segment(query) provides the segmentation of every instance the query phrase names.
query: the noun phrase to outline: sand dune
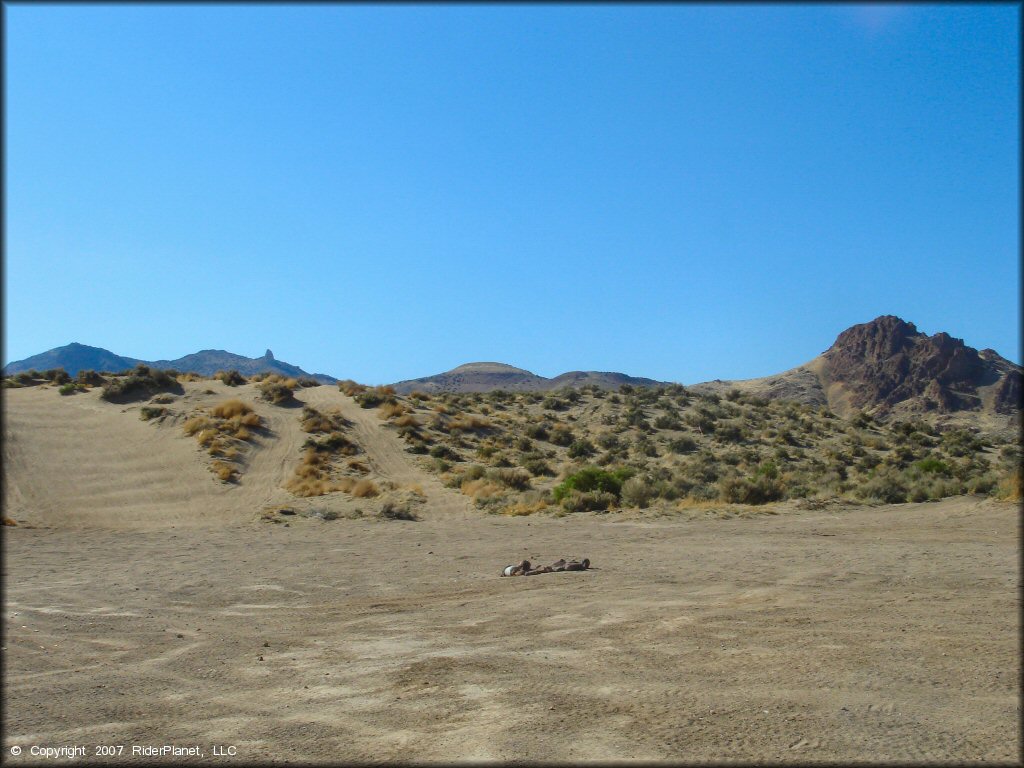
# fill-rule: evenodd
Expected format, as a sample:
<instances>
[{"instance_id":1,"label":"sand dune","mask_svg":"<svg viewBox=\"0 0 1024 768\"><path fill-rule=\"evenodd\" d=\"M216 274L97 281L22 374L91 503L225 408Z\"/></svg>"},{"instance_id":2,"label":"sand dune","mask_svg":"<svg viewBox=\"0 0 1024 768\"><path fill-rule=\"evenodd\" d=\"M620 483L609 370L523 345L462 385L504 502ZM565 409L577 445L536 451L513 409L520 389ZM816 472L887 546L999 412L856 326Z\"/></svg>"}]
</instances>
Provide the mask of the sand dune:
<instances>
[{"instance_id":1,"label":"sand dune","mask_svg":"<svg viewBox=\"0 0 1024 768\"><path fill-rule=\"evenodd\" d=\"M376 477L401 486L420 483L426 497L420 522L292 517L288 526L258 520L266 505L366 505L343 496L297 501L280 487L302 452L297 409L256 402L253 390L197 381L170 408L182 412L235 395L252 402L267 422L237 486L220 484L206 468L207 457L172 417L159 424L139 420L138 407L103 403L92 392L62 399L52 388L5 392L5 512L22 524L4 528L5 626L5 758L14 765L10 747L85 745L113 744L136 745L199 745L210 763L214 745L236 747L235 762L667 760L673 762L1019 762L1018 507L971 497L885 507L777 505L756 518L684 518L644 513L518 518L482 515L411 462L396 435L331 387L299 390L298 398L320 409L341 408ZM541 562L584 555L594 561L595 571L499 579L500 567L525 557Z\"/></svg>"},{"instance_id":2,"label":"sand dune","mask_svg":"<svg viewBox=\"0 0 1024 768\"><path fill-rule=\"evenodd\" d=\"M301 430L298 416L302 403L323 410L337 409L354 423L354 435L373 470L373 478L403 487L416 486L426 494L425 515L473 514L470 502L415 465L400 438L383 426L375 411L364 410L335 388L325 386L299 390L291 407L274 406L261 400L254 384L230 388L218 381L187 382L185 394L168 403L169 415L162 423L142 421L139 414L144 402L120 406L102 401L97 390L63 398L51 387L16 388L5 393L6 515L27 523L65 527L104 526L151 528L185 523L215 525L256 519L263 510L277 506L347 509L355 503L341 493L309 500L297 499L282 488L299 462L307 435ZM221 484L208 470L209 457L180 428L190 412L236 397L252 405L265 422L265 429L256 434L238 485Z\"/></svg>"}]
</instances>

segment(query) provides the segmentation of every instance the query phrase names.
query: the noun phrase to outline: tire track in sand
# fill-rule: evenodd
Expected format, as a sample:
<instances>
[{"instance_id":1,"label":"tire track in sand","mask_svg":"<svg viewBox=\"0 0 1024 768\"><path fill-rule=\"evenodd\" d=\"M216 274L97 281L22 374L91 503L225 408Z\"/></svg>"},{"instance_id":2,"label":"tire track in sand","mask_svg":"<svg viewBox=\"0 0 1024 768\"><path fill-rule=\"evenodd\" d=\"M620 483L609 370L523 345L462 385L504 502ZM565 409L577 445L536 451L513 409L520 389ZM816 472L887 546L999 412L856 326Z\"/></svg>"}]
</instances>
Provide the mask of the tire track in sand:
<instances>
[{"instance_id":1,"label":"tire track in sand","mask_svg":"<svg viewBox=\"0 0 1024 768\"><path fill-rule=\"evenodd\" d=\"M479 514L467 497L442 485L438 478L419 467L405 449L405 444L398 435L379 418L377 409L364 409L350 397L327 386L307 389L303 393L310 405L322 410L336 409L352 423L352 434L365 453L365 457L373 470L383 478L391 481L399 487L420 486L427 499L425 510L429 515L447 517Z\"/></svg>"}]
</instances>

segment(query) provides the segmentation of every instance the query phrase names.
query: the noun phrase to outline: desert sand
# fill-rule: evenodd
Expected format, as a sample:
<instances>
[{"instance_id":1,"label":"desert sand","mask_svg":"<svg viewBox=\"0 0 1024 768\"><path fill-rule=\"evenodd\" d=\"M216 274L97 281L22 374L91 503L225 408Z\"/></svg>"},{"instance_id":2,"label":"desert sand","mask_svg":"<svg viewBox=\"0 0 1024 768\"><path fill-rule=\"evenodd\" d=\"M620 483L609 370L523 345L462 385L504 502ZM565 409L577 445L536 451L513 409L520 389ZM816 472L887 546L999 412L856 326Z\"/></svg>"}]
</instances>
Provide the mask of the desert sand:
<instances>
[{"instance_id":1,"label":"desert sand","mask_svg":"<svg viewBox=\"0 0 1024 768\"><path fill-rule=\"evenodd\" d=\"M418 521L305 517L319 505L349 511L367 500L294 499L280 487L296 462L302 439L293 410L258 405L270 428L237 487L216 482L180 427L142 422L136 405L111 405L88 393L62 399L49 387L7 391L4 404L5 513L20 523L4 529L4 757L10 764L52 762L30 755L31 747L83 746L86 762L563 762L640 760L673 762L1020 762L1019 507L975 497L890 506L778 504L755 516L718 511L685 516L645 513L510 517L483 514L414 465L396 437L375 427L375 417L324 386L299 394L304 401L336 404L352 419L377 477L423 488ZM593 571L500 579L501 567L525 558L540 562L589 556ZM132 747L198 746L202 758L132 756ZM235 395L216 382L190 386L182 401ZM262 521L263 509L291 503L288 524ZM99 745L125 747L121 756L95 756Z\"/></svg>"}]
</instances>

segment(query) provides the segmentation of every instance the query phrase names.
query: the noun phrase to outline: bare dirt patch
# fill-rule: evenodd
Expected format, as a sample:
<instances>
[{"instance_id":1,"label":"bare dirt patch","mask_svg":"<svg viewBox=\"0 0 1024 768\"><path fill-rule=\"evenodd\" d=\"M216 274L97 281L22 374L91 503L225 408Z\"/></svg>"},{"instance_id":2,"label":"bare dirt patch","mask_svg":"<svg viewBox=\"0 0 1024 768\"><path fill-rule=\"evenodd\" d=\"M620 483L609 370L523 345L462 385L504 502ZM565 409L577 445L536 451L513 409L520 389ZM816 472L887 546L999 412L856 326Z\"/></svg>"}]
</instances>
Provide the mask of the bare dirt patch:
<instances>
[{"instance_id":1,"label":"bare dirt patch","mask_svg":"<svg viewBox=\"0 0 1024 768\"><path fill-rule=\"evenodd\" d=\"M556 761L615 760L819 762L1019 762L1018 507L964 496L930 504L800 510L742 520L578 514L559 519L425 515L424 521L291 518L290 526L235 522L216 527L187 524L150 529L3 527L5 603L4 754L35 744L199 744L210 763L213 744L236 746L236 761ZM527 578L498 578L501 567L526 557L538 563L585 555L597 569ZM392 455L398 441L371 445L370 460L407 473Z\"/></svg>"}]
</instances>

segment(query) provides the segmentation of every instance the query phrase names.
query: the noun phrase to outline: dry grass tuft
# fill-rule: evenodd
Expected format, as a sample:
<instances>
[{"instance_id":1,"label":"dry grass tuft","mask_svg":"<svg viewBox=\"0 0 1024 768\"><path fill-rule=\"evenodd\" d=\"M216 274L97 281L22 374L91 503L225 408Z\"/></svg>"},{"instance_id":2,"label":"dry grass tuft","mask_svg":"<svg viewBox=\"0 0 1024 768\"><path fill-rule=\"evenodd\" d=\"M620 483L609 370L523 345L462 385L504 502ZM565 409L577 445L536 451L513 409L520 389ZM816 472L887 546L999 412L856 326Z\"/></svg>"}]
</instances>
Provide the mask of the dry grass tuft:
<instances>
[{"instance_id":1,"label":"dry grass tuft","mask_svg":"<svg viewBox=\"0 0 1024 768\"><path fill-rule=\"evenodd\" d=\"M373 388L366 388L352 397L362 408L372 408L397 402L393 388L389 386L378 386Z\"/></svg>"},{"instance_id":2,"label":"dry grass tuft","mask_svg":"<svg viewBox=\"0 0 1024 768\"><path fill-rule=\"evenodd\" d=\"M339 391L340 391L347 396L352 397L366 390L368 387L349 379L338 382Z\"/></svg>"},{"instance_id":3,"label":"dry grass tuft","mask_svg":"<svg viewBox=\"0 0 1024 768\"><path fill-rule=\"evenodd\" d=\"M403 502L394 500L389 500L384 502L378 514L382 519L393 520L418 521L419 517L413 512L408 501Z\"/></svg>"},{"instance_id":4,"label":"dry grass tuft","mask_svg":"<svg viewBox=\"0 0 1024 768\"><path fill-rule=\"evenodd\" d=\"M239 371L233 369L226 371L218 371L214 374L213 379L222 381L226 386L237 386L246 384L246 380L244 376L241 375Z\"/></svg>"},{"instance_id":5,"label":"dry grass tuft","mask_svg":"<svg viewBox=\"0 0 1024 768\"><path fill-rule=\"evenodd\" d=\"M389 419L401 416L406 413L406 409L401 403L395 402L384 402L378 409L381 417L385 419Z\"/></svg>"},{"instance_id":6,"label":"dry grass tuft","mask_svg":"<svg viewBox=\"0 0 1024 768\"><path fill-rule=\"evenodd\" d=\"M140 418L147 421L154 418L159 418L166 414L167 410L166 408L162 407L142 406L140 410Z\"/></svg>"},{"instance_id":7,"label":"dry grass tuft","mask_svg":"<svg viewBox=\"0 0 1024 768\"><path fill-rule=\"evenodd\" d=\"M230 399L217 405L210 409L211 415L218 418L229 419L236 416L242 416L246 414L253 413L253 408L247 404L238 399Z\"/></svg>"},{"instance_id":8,"label":"dry grass tuft","mask_svg":"<svg viewBox=\"0 0 1024 768\"><path fill-rule=\"evenodd\" d=\"M248 413L242 416L239 424L250 427L258 427L262 425L262 418L254 412Z\"/></svg>"},{"instance_id":9,"label":"dry grass tuft","mask_svg":"<svg viewBox=\"0 0 1024 768\"><path fill-rule=\"evenodd\" d=\"M235 466L223 461L217 460L212 463L211 468L220 480L224 482L233 482L237 481L239 473Z\"/></svg>"},{"instance_id":10,"label":"dry grass tuft","mask_svg":"<svg viewBox=\"0 0 1024 768\"><path fill-rule=\"evenodd\" d=\"M284 487L294 495L302 498L326 495L335 490L332 483L321 478L305 478L293 477Z\"/></svg>"},{"instance_id":11,"label":"dry grass tuft","mask_svg":"<svg viewBox=\"0 0 1024 768\"><path fill-rule=\"evenodd\" d=\"M492 423L486 418L472 414L463 414L451 418L446 424L448 431L481 431L493 429Z\"/></svg>"},{"instance_id":12,"label":"dry grass tuft","mask_svg":"<svg viewBox=\"0 0 1024 768\"><path fill-rule=\"evenodd\" d=\"M1022 473L1018 468L1018 471L1010 473L1002 478L998 483L995 495L999 500L1009 501L1019 503L1024 497L1022 493Z\"/></svg>"},{"instance_id":13,"label":"dry grass tuft","mask_svg":"<svg viewBox=\"0 0 1024 768\"><path fill-rule=\"evenodd\" d=\"M192 436L201 431L208 428L211 424L211 421L205 416L200 415L188 419L183 426L183 429L186 435Z\"/></svg>"},{"instance_id":14,"label":"dry grass tuft","mask_svg":"<svg viewBox=\"0 0 1024 768\"><path fill-rule=\"evenodd\" d=\"M305 451L299 465L295 470L293 477L283 486L296 496L307 497L324 495L341 489L338 483L333 482L330 478L330 457L311 448Z\"/></svg>"},{"instance_id":15,"label":"dry grass tuft","mask_svg":"<svg viewBox=\"0 0 1024 768\"><path fill-rule=\"evenodd\" d=\"M210 408L208 413L198 413L187 419L182 428L186 435L195 437L199 445L207 450L208 455L217 458L210 466L211 471L225 482L237 482L242 472L238 464L244 457L238 447L252 440L253 434L248 427L258 427L262 425L262 418L252 410L251 406L237 399L229 399Z\"/></svg>"},{"instance_id":16,"label":"dry grass tuft","mask_svg":"<svg viewBox=\"0 0 1024 768\"><path fill-rule=\"evenodd\" d=\"M280 376L275 375L271 375L259 384L258 388L262 398L276 405L291 402L293 398L294 389L298 386L294 379L282 380Z\"/></svg>"},{"instance_id":17,"label":"dry grass tuft","mask_svg":"<svg viewBox=\"0 0 1024 768\"><path fill-rule=\"evenodd\" d=\"M379 491L376 485L370 479L361 479L356 481L349 492L353 497L362 498L374 497L378 495Z\"/></svg>"},{"instance_id":18,"label":"dry grass tuft","mask_svg":"<svg viewBox=\"0 0 1024 768\"><path fill-rule=\"evenodd\" d=\"M301 418L301 428L308 433L330 433L342 430L350 424L337 410L326 414L309 406L303 406Z\"/></svg>"},{"instance_id":19,"label":"dry grass tuft","mask_svg":"<svg viewBox=\"0 0 1024 768\"><path fill-rule=\"evenodd\" d=\"M502 494L505 491L503 487L485 478L481 478L476 480L467 480L462 482L461 487L461 492L466 495L476 500L488 499Z\"/></svg>"},{"instance_id":20,"label":"dry grass tuft","mask_svg":"<svg viewBox=\"0 0 1024 768\"><path fill-rule=\"evenodd\" d=\"M548 508L550 504L544 499L539 499L533 502L518 502L502 510L502 514L510 516L525 516L537 513Z\"/></svg>"}]
</instances>

